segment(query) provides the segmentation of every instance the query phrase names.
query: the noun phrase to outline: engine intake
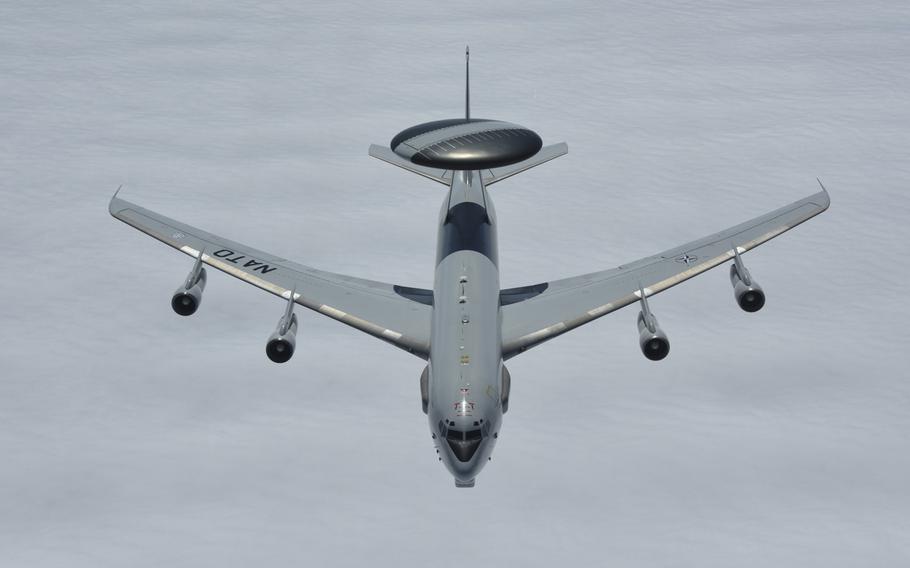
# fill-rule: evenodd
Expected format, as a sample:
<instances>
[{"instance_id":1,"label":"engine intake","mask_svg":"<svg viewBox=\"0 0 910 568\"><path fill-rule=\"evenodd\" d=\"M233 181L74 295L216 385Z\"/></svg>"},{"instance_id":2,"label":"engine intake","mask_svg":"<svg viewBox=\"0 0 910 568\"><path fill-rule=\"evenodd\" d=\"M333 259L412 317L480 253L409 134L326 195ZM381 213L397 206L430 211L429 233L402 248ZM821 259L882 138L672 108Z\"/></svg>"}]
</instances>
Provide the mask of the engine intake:
<instances>
[{"instance_id":1,"label":"engine intake","mask_svg":"<svg viewBox=\"0 0 910 568\"><path fill-rule=\"evenodd\" d=\"M766 298L762 288L751 277L751 275L739 259L737 254L737 262L731 265L730 274L731 283L733 287L735 299L742 310L752 313L758 311L764 306Z\"/></svg>"},{"instance_id":2,"label":"engine intake","mask_svg":"<svg viewBox=\"0 0 910 568\"><path fill-rule=\"evenodd\" d=\"M279 321L275 331L270 337L266 346L266 352L269 359L276 363L284 363L290 360L293 355L296 344L296 335L298 323L296 314L290 312L290 315L283 316Z\"/></svg>"},{"instance_id":3,"label":"engine intake","mask_svg":"<svg viewBox=\"0 0 910 568\"><path fill-rule=\"evenodd\" d=\"M173 310L178 314L182 316L190 316L196 312L201 302L207 279L205 268L201 266L201 262L197 260L197 263L188 276L184 284L176 290L172 298L171 305Z\"/></svg>"},{"instance_id":4,"label":"engine intake","mask_svg":"<svg viewBox=\"0 0 910 568\"><path fill-rule=\"evenodd\" d=\"M656 316L652 313L646 313L640 310L638 318L638 326L640 337L640 348L645 357L653 361L663 360L669 353L670 347L668 338L665 332L659 327Z\"/></svg>"},{"instance_id":5,"label":"engine intake","mask_svg":"<svg viewBox=\"0 0 910 568\"><path fill-rule=\"evenodd\" d=\"M297 297L296 293L293 289L289 294L287 307L285 313L279 320L276 329L269 338L266 347L266 353L269 359L276 363L284 363L290 360L294 353L296 342L296 334L298 327L297 315L293 311L295 301Z\"/></svg>"}]
</instances>

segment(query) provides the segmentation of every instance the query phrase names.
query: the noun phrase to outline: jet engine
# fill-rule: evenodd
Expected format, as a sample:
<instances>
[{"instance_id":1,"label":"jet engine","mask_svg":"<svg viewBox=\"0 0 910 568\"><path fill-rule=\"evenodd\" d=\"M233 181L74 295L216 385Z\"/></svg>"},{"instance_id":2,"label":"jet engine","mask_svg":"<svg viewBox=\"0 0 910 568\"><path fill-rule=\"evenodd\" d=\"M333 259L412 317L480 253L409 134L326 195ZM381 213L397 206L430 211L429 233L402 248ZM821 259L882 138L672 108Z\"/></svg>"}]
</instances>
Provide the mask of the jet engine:
<instances>
[{"instance_id":1,"label":"jet engine","mask_svg":"<svg viewBox=\"0 0 910 568\"><path fill-rule=\"evenodd\" d=\"M668 354L670 350L670 346L668 338L665 332L659 327L656 316L648 311L643 310L639 312L638 321L638 326L640 337L640 347L643 354L650 360L655 361L664 359Z\"/></svg>"},{"instance_id":2,"label":"jet engine","mask_svg":"<svg viewBox=\"0 0 910 568\"><path fill-rule=\"evenodd\" d=\"M174 311L181 316L189 316L195 313L200 305L207 278L205 269L202 265L202 254L200 253L194 266L188 275L183 285L176 290L172 298L171 305Z\"/></svg>"},{"instance_id":3,"label":"jet engine","mask_svg":"<svg viewBox=\"0 0 910 568\"><path fill-rule=\"evenodd\" d=\"M290 360L293 355L296 343L296 334L298 327L297 315L293 313L294 299L294 293L292 292L289 300L288 307L285 313L279 320L275 330L268 340L266 347L266 352L269 359L276 363L284 363Z\"/></svg>"},{"instance_id":4,"label":"jet engine","mask_svg":"<svg viewBox=\"0 0 910 568\"><path fill-rule=\"evenodd\" d=\"M645 290L642 286L637 294L640 299L641 309L638 316L637 323L640 336L640 348L645 357L653 361L663 360L669 353L670 347L668 337L659 326L656 316L650 310Z\"/></svg>"},{"instance_id":5,"label":"jet engine","mask_svg":"<svg viewBox=\"0 0 910 568\"><path fill-rule=\"evenodd\" d=\"M765 295L761 287L752 278L750 273L743 264L738 252L736 252L735 261L730 270L730 277L731 283L734 289L734 296L740 308L747 312L757 312L765 305Z\"/></svg>"}]
</instances>

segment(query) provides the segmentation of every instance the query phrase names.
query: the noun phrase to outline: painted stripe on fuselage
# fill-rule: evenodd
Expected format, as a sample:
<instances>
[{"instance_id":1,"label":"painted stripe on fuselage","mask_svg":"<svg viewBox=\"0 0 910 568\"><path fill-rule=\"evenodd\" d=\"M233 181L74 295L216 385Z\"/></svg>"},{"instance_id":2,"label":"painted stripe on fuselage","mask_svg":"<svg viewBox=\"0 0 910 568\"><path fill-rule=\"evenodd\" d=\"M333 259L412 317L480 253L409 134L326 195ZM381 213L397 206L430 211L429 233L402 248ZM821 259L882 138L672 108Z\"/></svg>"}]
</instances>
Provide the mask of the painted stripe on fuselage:
<instances>
[{"instance_id":1,"label":"painted stripe on fuselage","mask_svg":"<svg viewBox=\"0 0 910 568\"><path fill-rule=\"evenodd\" d=\"M437 250L437 264L441 263L446 257L455 252L466 250L478 252L491 260L493 264L498 266L496 235L495 230L485 208L481 205L473 202L464 202L453 206L448 212L445 221L440 229Z\"/></svg>"}]
</instances>

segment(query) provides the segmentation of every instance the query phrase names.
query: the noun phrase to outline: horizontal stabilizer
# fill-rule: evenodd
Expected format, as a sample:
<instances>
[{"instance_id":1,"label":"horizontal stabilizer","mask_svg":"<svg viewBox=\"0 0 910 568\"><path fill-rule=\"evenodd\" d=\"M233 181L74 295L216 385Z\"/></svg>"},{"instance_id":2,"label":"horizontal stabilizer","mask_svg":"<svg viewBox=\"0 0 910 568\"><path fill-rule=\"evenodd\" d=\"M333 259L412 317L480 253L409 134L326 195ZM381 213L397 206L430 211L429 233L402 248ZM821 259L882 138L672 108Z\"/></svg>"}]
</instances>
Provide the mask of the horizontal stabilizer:
<instances>
[{"instance_id":1,"label":"horizontal stabilizer","mask_svg":"<svg viewBox=\"0 0 910 568\"><path fill-rule=\"evenodd\" d=\"M401 157L389 148L375 144L371 144L369 150L369 155L373 157L422 176L447 186L451 184L452 176L452 172L448 170L417 165Z\"/></svg>"},{"instance_id":2,"label":"horizontal stabilizer","mask_svg":"<svg viewBox=\"0 0 910 568\"><path fill-rule=\"evenodd\" d=\"M568 145L564 142L544 147L532 157L526 160L510 165L497 168L482 170L483 184L488 186L516 174L549 161L566 154L568 151Z\"/></svg>"}]
</instances>

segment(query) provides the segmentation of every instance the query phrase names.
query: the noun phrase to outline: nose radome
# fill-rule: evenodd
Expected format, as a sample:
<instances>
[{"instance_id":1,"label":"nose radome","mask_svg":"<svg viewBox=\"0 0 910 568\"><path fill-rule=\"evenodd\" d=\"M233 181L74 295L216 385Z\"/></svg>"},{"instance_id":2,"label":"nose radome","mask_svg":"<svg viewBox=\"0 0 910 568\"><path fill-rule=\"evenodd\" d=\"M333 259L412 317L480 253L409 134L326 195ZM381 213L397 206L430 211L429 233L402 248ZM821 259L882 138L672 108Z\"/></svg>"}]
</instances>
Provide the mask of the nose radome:
<instances>
[{"instance_id":1,"label":"nose radome","mask_svg":"<svg viewBox=\"0 0 910 568\"><path fill-rule=\"evenodd\" d=\"M447 439L447 442L457 459L462 462L469 462L476 452L481 443L481 439L468 440L459 440Z\"/></svg>"}]
</instances>

